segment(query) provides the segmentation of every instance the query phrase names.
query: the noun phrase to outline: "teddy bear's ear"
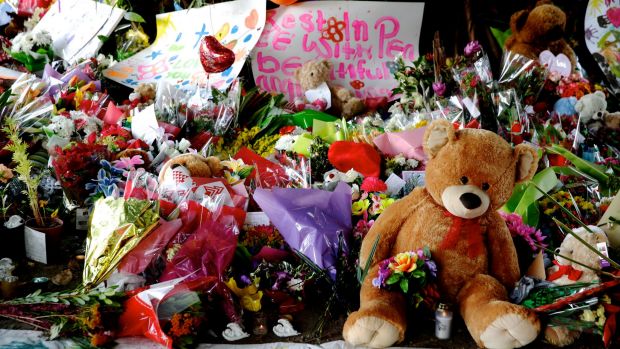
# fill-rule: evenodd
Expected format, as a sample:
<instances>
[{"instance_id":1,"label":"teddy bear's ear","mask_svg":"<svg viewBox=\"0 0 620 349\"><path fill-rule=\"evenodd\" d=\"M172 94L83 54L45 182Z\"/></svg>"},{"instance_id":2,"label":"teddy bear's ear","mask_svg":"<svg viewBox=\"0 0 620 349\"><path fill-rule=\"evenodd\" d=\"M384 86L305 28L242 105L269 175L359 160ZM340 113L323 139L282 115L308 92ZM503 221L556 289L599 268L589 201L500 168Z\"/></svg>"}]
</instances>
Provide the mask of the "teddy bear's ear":
<instances>
[{"instance_id":1,"label":"teddy bear's ear","mask_svg":"<svg viewBox=\"0 0 620 349\"><path fill-rule=\"evenodd\" d=\"M530 146L524 144L520 144L515 147L514 151L516 158L516 173L515 180L517 183L527 181L533 178L536 172L538 163L538 155L535 149Z\"/></svg>"},{"instance_id":2,"label":"teddy bear's ear","mask_svg":"<svg viewBox=\"0 0 620 349\"><path fill-rule=\"evenodd\" d=\"M333 66L331 62L327 60L323 60L322 63L328 70L332 70L331 69Z\"/></svg>"},{"instance_id":3,"label":"teddy bear's ear","mask_svg":"<svg viewBox=\"0 0 620 349\"><path fill-rule=\"evenodd\" d=\"M600 97L601 98L606 99L606 96L604 92L599 90L595 91L597 92L594 92L595 95Z\"/></svg>"},{"instance_id":4,"label":"teddy bear's ear","mask_svg":"<svg viewBox=\"0 0 620 349\"><path fill-rule=\"evenodd\" d=\"M514 13L511 17L510 22L510 26L513 33L514 34L515 34L520 31L524 26L527 20L529 14L529 10L522 10Z\"/></svg>"},{"instance_id":5,"label":"teddy bear's ear","mask_svg":"<svg viewBox=\"0 0 620 349\"><path fill-rule=\"evenodd\" d=\"M424 137L424 149L428 156L431 158L435 157L442 147L456 139L456 136L453 124L446 120L437 120L432 122L425 132Z\"/></svg>"}]
</instances>

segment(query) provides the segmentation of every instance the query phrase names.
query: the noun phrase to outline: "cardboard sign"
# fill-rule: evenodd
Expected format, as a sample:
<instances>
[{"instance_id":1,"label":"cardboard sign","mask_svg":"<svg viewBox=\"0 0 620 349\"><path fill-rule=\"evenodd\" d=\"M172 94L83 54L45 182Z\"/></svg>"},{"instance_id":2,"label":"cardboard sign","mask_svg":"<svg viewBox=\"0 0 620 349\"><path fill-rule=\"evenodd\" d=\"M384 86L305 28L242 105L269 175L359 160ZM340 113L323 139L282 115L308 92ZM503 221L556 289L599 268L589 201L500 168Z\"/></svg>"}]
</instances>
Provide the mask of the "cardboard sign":
<instances>
[{"instance_id":1,"label":"cardboard sign","mask_svg":"<svg viewBox=\"0 0 620 349\"><path fill-rule=\"evenodd\" d=\"M91 0L57 0L37 25L35 30L44 30L49 32L53 40L54 53L71 63L75 63L80 59L87 59L96 55L103 43L97 36L109 36L121 20L125 12L124 10Z\"/></svg>"},{"instance_id":2,"label":"cardboard sign","mask_svg":"<svg viewBox=\"0 0 620 349\"><path fill-rule=\"evenodd\" d=\"M163 79L181 89L188 89L195 84L208 85L220 89L226 88L239 74L248 55L258 41L263 29L265 21L266 2L258 0L237 0L198 8L161 14L157 16L157 37L153 45L104 71L106 77L132 88L141 83L151 83ZM223 45L235 52L235 62L230 68L221 73L206 75L200 62L199 49L202 37L213 34Z\"/></svg>"},{"instance_id":3,"label":"cardboard sign","mask_svg":"<svg viewBox=\"0 0 620 349\"><path fill-rule=\"evenodd\" d=\"M308 60L324 59L334 63L331 75L332 81L354 91L359 98L391 96L391 90L398 85L391 75L395 58L401 54L406 61L415 60L418 56L418 45L424 7L424 3L333 1L308 1L288 6L284 6L268 11L264 32L253 53L252 67L256 85L268 91L283 93L290 101L304 93L294 77L295 70Z\"/></svg>"}]
</instances>

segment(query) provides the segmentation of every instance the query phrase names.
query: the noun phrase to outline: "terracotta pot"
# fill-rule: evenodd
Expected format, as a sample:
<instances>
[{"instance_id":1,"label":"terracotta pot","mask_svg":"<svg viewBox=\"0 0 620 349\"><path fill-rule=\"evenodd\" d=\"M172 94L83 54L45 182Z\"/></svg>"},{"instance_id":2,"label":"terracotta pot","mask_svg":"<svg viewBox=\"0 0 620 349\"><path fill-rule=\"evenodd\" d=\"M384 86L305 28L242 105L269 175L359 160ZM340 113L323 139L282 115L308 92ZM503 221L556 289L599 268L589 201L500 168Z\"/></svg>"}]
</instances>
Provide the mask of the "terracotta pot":
<instances>
[{"instance_id":1,"label":"terracotta pot","mask_svg":"<svg viewBox=\"0 0 620 349\"><path fill-rule=\"evenodd\" d=\"M36 261L47 264L56 260L59 255L61 236L64 226L63 221L57 218L45 220L46 226L42 227L38 227L33 219L31 219L26 222L25 233L26 255L30 258ZM41 241L36 237L42 235L36 233L44 233L46 253L34 251L32 247L41 243Z\"/></svg>"}]
</instances>

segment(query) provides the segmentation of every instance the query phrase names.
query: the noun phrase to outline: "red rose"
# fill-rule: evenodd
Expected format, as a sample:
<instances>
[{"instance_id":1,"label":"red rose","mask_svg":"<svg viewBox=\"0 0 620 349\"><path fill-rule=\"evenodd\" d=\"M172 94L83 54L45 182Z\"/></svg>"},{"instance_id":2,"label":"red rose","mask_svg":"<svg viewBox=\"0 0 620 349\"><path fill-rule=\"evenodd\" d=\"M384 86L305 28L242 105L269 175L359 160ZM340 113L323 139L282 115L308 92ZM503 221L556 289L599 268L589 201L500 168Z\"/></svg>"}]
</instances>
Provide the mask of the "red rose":
<instances>
[{"instance_id":1,"label":"red rose","mask_svg":"<svg viewBox=\"0 0 620 349\"><path fill-rule=\"evenodd\" d=\"M383 192L387 191L387 185L381 180L377 177L366 177L362 183L360 188L364 191L367 192Z\"/></svg>"}]
</instances>

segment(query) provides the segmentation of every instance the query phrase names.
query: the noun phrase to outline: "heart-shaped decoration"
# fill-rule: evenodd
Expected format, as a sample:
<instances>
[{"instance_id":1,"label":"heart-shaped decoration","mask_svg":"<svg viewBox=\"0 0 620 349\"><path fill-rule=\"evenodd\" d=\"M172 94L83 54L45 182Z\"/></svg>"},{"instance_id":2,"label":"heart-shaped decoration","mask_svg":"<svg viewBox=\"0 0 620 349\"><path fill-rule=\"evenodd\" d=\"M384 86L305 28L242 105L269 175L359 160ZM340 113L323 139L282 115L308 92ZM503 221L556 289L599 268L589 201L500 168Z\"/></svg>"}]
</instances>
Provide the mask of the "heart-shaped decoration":
<instances>
[{"instance_id":1,"label":"heart-shaped decoration","mask_svg":"<svg viewBox=\"0 0 620 349\"><path fill-rule=\"evenodd\" d=\"M231 67L235 60L235 55L233 51L224 46L213 36L205 36L202 40L199 50L201 64L206 73L220 73Z\"/></svg>"},{"instance_id":2,"label":"heart-shaped decoration","mask_svg":"<svg viewBox=\"0 0 620 349\"><path fill-rule=\"evenodd\" d=\"M539 58L539 62L543 65L547 65L549 72L555 72L565 77L569 76L572 70L572 66L569 58L565 55L561 53L556 56L548 50L545 50L540 53Z\"/></svg>"},{"instance_id":3,"label":"heart-shaped decoration","mask_svg":"<svg viewBox=\"0 0 620 349\"><path fill-rule=\"evenodd\" d=\"M250 15L245 18L245 24L248 29L255 29L258 22L258 12L255 10L257 9L253 9L250 14Z\"/></svg>"}]
</instances>

